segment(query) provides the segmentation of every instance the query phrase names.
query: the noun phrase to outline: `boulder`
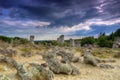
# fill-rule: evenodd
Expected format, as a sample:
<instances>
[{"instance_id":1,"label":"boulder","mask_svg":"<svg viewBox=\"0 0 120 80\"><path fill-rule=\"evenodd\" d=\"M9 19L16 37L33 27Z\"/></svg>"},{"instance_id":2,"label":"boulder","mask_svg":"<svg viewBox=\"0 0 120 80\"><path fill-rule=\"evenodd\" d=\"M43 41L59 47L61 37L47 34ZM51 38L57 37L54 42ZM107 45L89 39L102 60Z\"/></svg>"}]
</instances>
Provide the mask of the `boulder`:
<instances>
[{"instance_id":1,"label":"boulder","mask_svg":"<svg viewBox=\"0 0 120 80\"><path fill-rule=\"evenodd\" d=\"M75 75L79 74L79 71L75 66L71 65L72 57L73 59L73 54L72 53L68 53L61 49L57 49L59 48L55 49L54 49L50 52L46 53L46 56L44 56L44 60L45 59L48 66L50 70L57 74L64 74L71 75ZM57 56L61 56L62 59L61 60L57 59Z\"/></svg>"},{"instance_id":2,"label":"boulder","mask_svg":"<svg viewBox=\"0 0 120 80\"><path fill-rule=\"evenodd\" d=\"M63 63L59 61L55 58L48 58L50 59L46 59L46 61L48 64L48 66L50 69L51 70L55 73L58 74L65 74L69 75L72 74L70 75L74 74L72 75L80 74L78 72L80 71L75 67L70 65L72 64L68 63Z\"/></svg>"},{"instance_id":3,"label":"boulder","mask_svg":"<svg viewBox=\"0 0 120 80\"><path fill-rule=\"evenodd\" d=\"M58 74L58 73L71 74L72 72L72 70L68 64L64 64L60 62L55 59L50 59L46 61L48 64L48 68L49 66L50 70L54 71L53 72Z\"/></svg>"},{"instance_id":4,"label":"boulder","mask_svg":"<svg viewBox=\"0 0 120 80\"><path fill-rule=\"evenodd\" d=\"M94 56L89 52L86 52L83 54L84 58L84 62L87 64L89 64L93 66L97 66L98 64L98 62Z\"/></svg>"}]
</instances>

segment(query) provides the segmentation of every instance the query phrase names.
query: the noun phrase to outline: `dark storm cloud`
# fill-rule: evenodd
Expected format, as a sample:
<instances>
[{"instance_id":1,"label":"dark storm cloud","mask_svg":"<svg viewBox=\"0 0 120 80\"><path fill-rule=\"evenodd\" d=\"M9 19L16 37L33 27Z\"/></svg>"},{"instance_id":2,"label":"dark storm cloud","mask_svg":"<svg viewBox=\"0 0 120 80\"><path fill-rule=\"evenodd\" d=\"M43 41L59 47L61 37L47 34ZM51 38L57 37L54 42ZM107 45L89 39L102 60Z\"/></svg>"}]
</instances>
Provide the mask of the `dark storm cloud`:
<instances>
[{"instance_id":1,"label":"dark storm cloud","mask_svg":"<svg viewBox=\"0 0 120 80\"><path fill-rule=\"evenodd\" d=\"M49 26L61 26L65 25L70 26L86 21L89 19L96 18L101 18L105 20L109 19L118 18L120 17L120 1L118 0L0 0L0 7L5 8L14 8L18 9L18 12L12 12L12 15L17 15L13 17L18 17L26 18L26 16L30 19L34 19L50 21L52 24Z\"/></svg>"}]
</instances>

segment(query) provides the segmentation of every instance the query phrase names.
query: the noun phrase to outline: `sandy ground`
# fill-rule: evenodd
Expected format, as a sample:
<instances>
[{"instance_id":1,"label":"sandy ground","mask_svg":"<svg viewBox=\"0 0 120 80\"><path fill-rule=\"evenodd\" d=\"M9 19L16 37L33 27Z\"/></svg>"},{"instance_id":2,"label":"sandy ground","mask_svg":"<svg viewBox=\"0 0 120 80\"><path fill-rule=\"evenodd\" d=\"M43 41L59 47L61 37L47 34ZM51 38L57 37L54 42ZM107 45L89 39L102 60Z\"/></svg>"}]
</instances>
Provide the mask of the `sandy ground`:
<instances>
[{"instance_id":1,"label":"sandy ground","mask_svg":"<svg viewBox=\"0 0 120 80\"><path fill-rule=\"evenodd\" d=\"M78 67L81 73L82 74L80 74L76 76L67 75L61 74L57 75L59 74L55 74L55 76L54 80L120 80L120 59L116 59L116 62L114 63L108 63L106 64L110 64L116 67L113 69L104 69L97 67L93 67L89 65L87 65L81 62L77 63L74 63L74 65ZM18 77L15 76L16 72L16 70L9 65L1 62L0 65L0 75L3 75L4 74L12 78L12 80L19 80ZM45 62L40 55L34 55L34 56L26 58L24 57L18 56L17 55L14 59L20 63L34 63L32 62L38 63L40 64ZM80 56L78 52L76 56ZM5 67L4 68L2 71L1 67Z\"/></svg>"},{"instance_id":2,"label":"sandy ground","mask_svg":"<svg viewBox=\"0 0 120 80\"><path fill-rule=\"evenodd\" d=\"M119 64L120 64L120 60L116 60L118 61L116 63L112 63L112 65L117 66L113 69L102 69L97 67L93 67L82 63L77 63L75 64L79 69L81 73L81 74L76 76L66 75L56 75L54 80L120 80L120 65L116 65Z\"/></svg>"}]
</instances>

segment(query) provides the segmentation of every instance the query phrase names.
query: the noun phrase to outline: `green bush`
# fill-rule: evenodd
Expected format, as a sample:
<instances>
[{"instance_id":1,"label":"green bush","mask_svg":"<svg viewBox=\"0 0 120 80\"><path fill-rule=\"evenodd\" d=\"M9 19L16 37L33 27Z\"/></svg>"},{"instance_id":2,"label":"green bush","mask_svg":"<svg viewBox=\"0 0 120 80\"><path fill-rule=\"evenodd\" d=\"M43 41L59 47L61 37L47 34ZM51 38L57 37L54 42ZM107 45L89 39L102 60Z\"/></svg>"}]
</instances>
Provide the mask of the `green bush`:
<instances>
[{"instance_id":1,"label":"green bush","mask_svg":"<svg viewBox=\"0 0 120 80\"><path fill-rule=\"evenodd\" d=\"M100 47L107 47L111 48L113 44L113 38L114 40L113 32L110 36L106 36L104 32L103 34L99 36L97 40L98 40L97 43Z\"/></svg>"},{"instance_id":2,"label":"green bush","mask_svg":"<svg viewBox=\"0 0 120 80\"><path fill-rule=\"evenodd\" d=\"M107 47L107 37L105 36L100 36L98 39L98 45L101 47Z\"/></svg>"},{"instance_id":3,"label":"green bush","mask_svg":"<svg viewBox=\"0 0 120 80\"><path fill-rule=\"evenodd\" d=\"M12 38L4 36L0 36L0 40L1 40L5 42L9 42L10 43L12 39Z\"/></svg>"},{"instance_id":4,"label":"green bush","mask_svg":"<svg viewBox=\"0 0 120 80\"><path fill-rule=\"evenodd\" d=\"M25 38L14 37L13 40L14 44L27 44L29 41Z\"/></svg>"},{"instance_id":5,"label":"green bush","mask_svg":"<svg viewBox=\"0 0 120 80\"><path fill-rule=\"evenodd\" d=\"M95 41L94 37L86 37L82 39L81 42L81 46L84 46L86 44L94 44L95 42Z\"/></svg>"}]
</instances>

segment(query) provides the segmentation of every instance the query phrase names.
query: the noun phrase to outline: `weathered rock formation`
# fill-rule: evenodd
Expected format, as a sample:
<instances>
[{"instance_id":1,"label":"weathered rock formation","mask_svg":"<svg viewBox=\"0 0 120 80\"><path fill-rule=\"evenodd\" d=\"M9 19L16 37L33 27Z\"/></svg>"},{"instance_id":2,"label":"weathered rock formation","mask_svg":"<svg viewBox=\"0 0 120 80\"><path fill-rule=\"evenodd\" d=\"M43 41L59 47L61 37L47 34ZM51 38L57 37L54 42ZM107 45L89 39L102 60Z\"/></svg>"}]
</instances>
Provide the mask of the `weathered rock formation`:
<instances>
[{"instance_id":1,"label":"weathered rock formation","mask_svg":"<svg viewBox=\"0 0 120 80\"><path fill-rule=\"evenodd\" d=\"M48 53L47 54L45 58L45 59L48 64L48 66L50 69L51 70L55 73L58 74L64 74L71 75L69 74L74 75L80 74L79 69L78 69L74 66L72 65L70 61L71 61L72 55L73 54L68 55L69 53L62 52L60 51L56 51L54 50ZM62 62L56 58L58 55L62 57L62 60L65 60L65 62Z\"/></svg>"},{"instance_id":2,"label":"weathered rock formation","mask_svg":"<svg viewBox=\"0 0 120 80\"><path fill-rule=\"evenodd\" d=\"M14 67L15 67L16 71L17 69L17 74L21 79L22 80L51 80L55 77L54 76L52 72L53 71L47 70L45 68L40 65L32 63L33 64L29 64L26 66L27 65L23 65L18 63L14 60L10 58L6 57L2 57L4 56L0 57L0 61L2 61L6 62L10 64Z\"/></svg>"},{"instance_id":3,"label":"weathered rock formation","mask_svg":"<svg viewBox=\"0 0 120 80\"><path fill-rule=\"evenodd\" d=\"M97 66L98 64L98 63L96 59L91 53L87 51L87 53L86 51L83 55L84 59L84 61L86 64L90 64L94 66Z\"/></svg>"}]
</instances>

